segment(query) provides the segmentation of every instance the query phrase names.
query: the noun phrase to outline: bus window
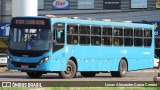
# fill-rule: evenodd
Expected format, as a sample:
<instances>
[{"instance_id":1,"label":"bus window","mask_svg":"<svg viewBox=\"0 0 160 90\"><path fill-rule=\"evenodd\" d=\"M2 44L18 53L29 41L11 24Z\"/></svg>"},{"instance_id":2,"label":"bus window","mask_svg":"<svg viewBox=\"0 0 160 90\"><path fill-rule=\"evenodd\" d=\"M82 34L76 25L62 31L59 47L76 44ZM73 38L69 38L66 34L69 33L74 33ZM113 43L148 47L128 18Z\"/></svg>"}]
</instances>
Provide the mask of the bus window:
<instances>
[{"instance_id":1,"label":"bus window","mask_svg":"<svg viewBox=\"0 0 160 90\"><path fill-rule=\"evenodd\" d=\"M114 43L112 43L116 46L122 46L123 45L123 41L122 37L114 37Z\"/></svg>"},{"instance_id":2,"label":"bus window","mask_svg":"<svg viewBox=\"0 0 160 90\"><path fill-rule=\"evenodd\" d=\"M138 28L135 28L134 31L134 46L143 46L143 40L142 29Z\"/></svg>"},{"instance_id":3,"label":"bus window","mask_svg":"<svg viewBox=\"0 0 160 90\"><path fill-rule=\"evenodd\" d=\"M101 27L96 26L92 26L91 31L91 44L94 45L101 45Z\"/></svg>"},{"instance_id":4,"label":"bus window","mask_svg":"<svg viewBox=\"0 0 160 90\"><path fill-rule=\"evenodd\" d=\"M112 37L107 37L103 36L102 39L102 45L112 45Z\"/></svg>"},{"instance_id":5,"label":"bus window","mask_svg":"<svg viewBox=\"0 0 160 90\"><path fill-rule=\"evenodd\" d=\"M144 46L147 47L151 46L152 40L151 41L152 36L152 32L151 29L144 29Z\"/></svg>"},{"instance_id":6,"label":"bus window","mask_svg":"<svg viewBox=\"0 0 160 90\"><path fill-rule=\"evenodd\" d=\"M123 45L122 32L123 28L121 27L115 27L114 30L114 37L113 42L114 40L113 44L116 46L120 46Z\"/></svg>"},{"instance_id":7,"label":"bus window","mask_svg":"<svg viewBox=\"0 0 160 90\"><path fill-rule=\"evenodd\" d=\"M78 25L68 24L67 27L67 44L78 44Z\"/></svg>"},{"instance_id":8,"label":"bus window","mask_svg":"<svg viewBox=\"0 0 160 90\"><path fill-rule=\"evenodd\" d=\"M85 45L89 45L90 43L90 36L80 36L80 44Z\"/></svg>"},{"instance_id":9,"label":"bus window","mask_svg":"<svg viewBox=\"0 0 160 90\"><path fill-rule=\"evenodd\" d=\"M57 23L54 25L54 29L53 38L55 40L56 44L64 44L64 40L66 39L64 39L65 37L64 33L65 35L64 30L64 23Z\"/></svg>"},{"instance_id":10,"label":"bus window","mask_svg":"<svg viewBox=\"0 0 160 90\"><path fill-rule=\"evenodd\" d=\"M142 37L143 36L142 33L142 29L138 28L137 28L135 29L134 30L134 36L137 37Z\"/></svg>"},{"instance_id":11,"label":"bus window","mask_svg":"<svg viewBox=\"0 0 160 90\"><path fill-rule=\"evenodd\" d=\"M127 36L132 37L133 35L133 29L131 28L124 28L124 36Z\"/></svg>"},{"instance_id":12,"label":"bus window","mask_svg":"<svg viewBox=\"0 0 160 90\"><path fill-rule=\"evenodd\" d=\"M79 25L79 34L86 35L90 35L90 26L81 25L80 27Z\"/></svg>"},{"instance_id":13,"label":"bus window","mask_svg":"<svg viewBox=\"0 0 160 90\"><path fill-rule=\"evenodd\" d=\"M114 28L114 36L122 36L122 28Z\"/></svg>"},{"instance_id":14,"label":"bus window","mask_svg":"<svg viewBox=\"0 0 160 90\"><path fill-rule=\"evenodd\" d=\"M112 27L103 27L103 31L102 35L111 36L112 36Z\"/></svg>"},{"instance_id":15,"label":"bus window","mask_svg":"<svg viewBox=\"0 0 160 90\"><path fill-rule=\"evenodd\" d=\"M59 29L55 29L56 38L56 42L59 43L63 44L64 42L64 27L63 29L61 28Z\"/></svg>"},{"instance_id":16,"label":"bus window","mask_svg":"<svg viewBox=\"0 0 160 90\"><path fill-rule=\"evenodd\" d=\"M101 38L97 36L92 36L91 39L91 44L94 45L100 45L101 43Z\"/></svg>"},{"instance_id":17,"label":"bus window","mask_svg":"<svg viewBox=\"0 0 160 90\"><path fill-rule=\"evenodd\" d=\"M79 25L79 40L80 40L79 44L84 45L89 45L90 43L90 26L81 25L80 27Z\"/></svg>"},{"instance_id":18,"label":"bus window","mask_svg":"<svg viewBox=\"0 0 160 90\"><path fill-rule=\"evenodd\" d=\"M102 45L112 45L112 27L103 27L102 34Z\"/></svg>"},{"instance_id":19,"label":"bus window","mask_svg":"<svg viewBox=\"0 0 160 90\"><path fill-rule=\"evenodd\" d=\"M133 29L131 28L124 28L124 46L132 46L133 44Z\"/></svg>"},{"instance_id":20,"label":"bus window","mask_svg":"<svg viewBox=\"0 0 160 90\"><path fill-rule=\"evenodd\" d=\"M101 35L101 27L92 26L91 30L91 34L94 35Z\"/></svg>"}]
</instances>

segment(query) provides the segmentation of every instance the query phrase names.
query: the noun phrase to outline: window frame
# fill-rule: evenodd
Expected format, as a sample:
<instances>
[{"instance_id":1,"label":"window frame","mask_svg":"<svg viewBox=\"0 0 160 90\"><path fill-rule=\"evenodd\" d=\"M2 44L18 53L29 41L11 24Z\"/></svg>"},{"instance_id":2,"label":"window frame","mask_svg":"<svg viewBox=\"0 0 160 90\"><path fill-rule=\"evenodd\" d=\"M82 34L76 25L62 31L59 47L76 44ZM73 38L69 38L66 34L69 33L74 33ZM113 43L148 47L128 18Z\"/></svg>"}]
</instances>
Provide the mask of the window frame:
<instances>
[{"instance_id":1,"label":"window frame","mask_svg":"<svg viewBox=\"0 0 160 90\"><path fill-rule=\"evenodd\" d=\"M124 35L123 35L124 34L124 28L122 26L115 26L112 28L112 33L113 33L113 42L112 42L114 46L123 46L124 45L124 40L123 39L124 39ZM121 32L120 32L120 35L115 35L115 29L120 29L121 28ZM118 44L116 45L116 42L117 42L116 40L118 40ZM120 31L120 30L117 30L117 31ZM119 40L121 39L122 41ZM118 37L119 39L117 39ZM120 43L121 42L121 44ZM115 39L116 39L116 40Z\"/></svg>"},{"instance_id":2,"label":"window frame","mask_svg":"<svg viewBox=\"0 0 160 90\"><path fill-rule=\"evenodd\" d=\"M143 34L144 38L143 41L144 39L144 47L151 47L152 45L152 36L153 38L152 33L152 29L150 28L144 28L144 35ZM145 41L146 40L151 40L150 45L147 44L146 46ZM150 36L146 36L146 32L145 31L148 30L150 31Z\"/></svg>"},{"instance_id":3,"label":"window frame","mask_svg":"<svg viewBox=\"0 0 160 90\"><path fill-rule=\"evenodd\" d=\"M98 25L91 25L90 30L91 28L90 33L91 31L90 36L91 36L90 39L91 37L90 42L93 47L94 46L101 46L102 44L101 45L102 40L102 36L101 38L102 32L102 26ZM100 30L99 34L92 34L92 31L94 27L99 28L100 28ZM99 39L99 44L95 44L92 42L92 38L95 37L93 38L98 37ZM96 41L94 42L96 43Z\"/></svg>"},{"instance_id":4,"label":"window frame","mask_svg":"<svg viewBox=\"0 0 160 90\"><path fill-rule=\"evenodd\" d=\"M143 38L143 33L145 33L143 32L144 31L143 28L138 27L134 28L134 47L143 47L144 46L144 42L143 41L144 41L144 38ZM141 39L141 45L136 45L137 43L135 43L136 40L135 39ZM137 35L137 32L135 31L140 30L141 31L141 36L136 36ZM139 42L138 43L139 43Z\"/></svg>"},{"instance_id":5,"label":"window frame","mask_svg":"<svg viewBox=\"0 0 160 90\"><path fill-rule=\"evenodd\" d=\"M79 35L78 34L79 34L79 25L77 24L68 23L68 24L66 24L66 28L67 30L66 30L66 34L68 35L66 37L67 39L66 39L66 42L68 45L78 45L79 44ZM72 31L75 31L77 29L76 33L68 33L69 27L68 26L76 26L77 28L75 28L75 30ZM74 40L73 40L73 43L69 43L69 40L68 39L69 39L69 36L71 36L74 37L74 38L72 38L72 39L75 39L75 36L77 38L77 42L76 43L74 43ZM71 38L70 39L71 39Z\"/></svg>"},{"instance_id":6,"label":"window frame","mask_svg":"<svg viewBox=\"0 0 160 90\"><path fill-rule=\"evenodd\" d=\"M101 33L102 33L101 36L102 40L101 38L101 45L106 46L112 46L113 44L113 27L111 26L102 26ZM110 35L108 34L104 34L104 30L105 31L104 28L106 29L106 30L110 28L111 30L111 32L107 32L108 33L110 33ZM109 39L107 41L104 39ZM107 42L108 42L108 44L104 44ZM106 42L105 43L105 41L106 41ZM105 33L106 33L106 32L105 32Z\"/></svg>"},{"instance_id":7,"label":"window frame","mask_svg":"<svg viewBox=\"0 0 160 90\"><path fill-rule=\"evenodd\" d=\"M80 25L79 26L79 35L78 33L79 41L79 45L86 45L84 46L88 45L87 46L91 44L91 26L86 24L82 24ZM81 37L89 37L89 43L87 44L81 44L81 39L80 41ZM80 33L81 31L80 32L81 28L81 27L82 25L84 29L84 27L89 27L88 30L89 28L88 32L89 31L88 35L87 33Z\"/></svg>"},{"instance_id":8,"label":"window frame","mask_svg":"<svg viewBox=\"0 0 160 90\"><path fill-rule=\"evenodd\" d=\"M123 35L124 41L124 46L127 47L132 47L134 44L134 39L133 41L134 32L133 34L134 30L132 27L124 27L124 37ZM131 44L127 45L126 42L125 38L126 39L131 39ZM131 34L130 35L126 35L126 33L129 33L125 31L128 29L129 29Z\"/></svg>"}]
</instances>

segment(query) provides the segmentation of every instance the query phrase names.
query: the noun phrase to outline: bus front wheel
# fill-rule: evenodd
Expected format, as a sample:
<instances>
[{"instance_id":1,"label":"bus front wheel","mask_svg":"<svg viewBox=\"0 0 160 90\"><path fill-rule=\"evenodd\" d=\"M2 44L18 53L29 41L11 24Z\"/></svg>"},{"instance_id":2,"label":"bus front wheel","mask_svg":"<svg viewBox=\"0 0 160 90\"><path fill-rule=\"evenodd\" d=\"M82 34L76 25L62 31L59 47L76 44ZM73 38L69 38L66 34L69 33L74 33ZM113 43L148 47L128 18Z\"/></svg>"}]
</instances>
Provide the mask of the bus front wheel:
<instances>
[{"instance_id":1,"label":"bus front wheel","mask_svg":"<svg viewBox=\"0 0 160 90\"><path fill-rule=\"evenodd\" d=\"M26 72L29 77L32 78L39 78L43 75L42 74L41 72L32 71L30 72Z\"/></svg>"},{"instance_id":2,"label":"bus front wheel","mask_svg":"<svg viewBox=\"0 0 160 90\"><path fill-rule=\"evenodd\" d=\"M59 72L60 77L67 79L72 78L75 76L77 68L76 70L76 64L71 60L69 60L67 66L66 71L63 71Z\"/></svg>"},{"instance_id":3,"label":"bus front wheel","mask_svg":"<svg viewBox=\"0 0 160 90\"><path fill-rule=\"evenodd\" d=\"M113 77L122 77L126 76L128 67L127 64L127 63L123 58L120 62L119 66L118 71L111 71L112 78Z\"/></svg>"}]
</instances>

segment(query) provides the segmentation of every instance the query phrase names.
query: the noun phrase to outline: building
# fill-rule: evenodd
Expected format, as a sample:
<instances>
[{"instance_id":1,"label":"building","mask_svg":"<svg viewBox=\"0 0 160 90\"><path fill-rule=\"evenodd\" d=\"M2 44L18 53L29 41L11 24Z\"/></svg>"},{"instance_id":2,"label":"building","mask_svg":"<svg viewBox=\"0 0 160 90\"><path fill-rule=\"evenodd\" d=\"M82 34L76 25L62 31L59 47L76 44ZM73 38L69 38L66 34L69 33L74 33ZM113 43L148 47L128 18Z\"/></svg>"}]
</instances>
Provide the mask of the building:
<instances>
[{"instance_id":1,"label":"building","mask_svg":"<svg viewBox=\"0 0 160 90\"><path fill-rule=\"evenodd\" d=\"M122 20L139 21L145 20L148 21L160 21L160 16L159 18L160 12L160 0L38 0L38 15L42 15L51 14L65 16L72 17L77 16L83 18L95 18L99 20L104 18L118 20ZM10 22L12 9L12 0L0 0L0 21L1 23L5 22Z\"/></svg>"}]
</instances>

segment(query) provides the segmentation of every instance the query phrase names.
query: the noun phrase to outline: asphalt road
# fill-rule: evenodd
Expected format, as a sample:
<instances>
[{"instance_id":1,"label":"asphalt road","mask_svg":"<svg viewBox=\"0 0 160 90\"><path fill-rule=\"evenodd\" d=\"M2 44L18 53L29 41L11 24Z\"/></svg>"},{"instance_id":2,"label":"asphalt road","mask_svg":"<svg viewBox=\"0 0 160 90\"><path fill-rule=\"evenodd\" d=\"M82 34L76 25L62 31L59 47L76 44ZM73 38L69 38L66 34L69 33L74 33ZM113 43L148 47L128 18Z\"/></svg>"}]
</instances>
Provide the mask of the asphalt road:
<instances>
[{"instance_id":1,"label":"asphalt road","mask_svg":"<svg viewBox=\"0 0 160 90\"><path fill-rule=\"evenodd\" d=\"M128 72L126 77L121 78L117 77L111 77L110 73L100 73L95 75L97 76L90 78L84 78L79 74L81 73L77 73L77 76L75 78L69 79L63 79L58 76L58 74L54 73L52 73L44 74L41 78L37 79L32 79L27 76L25 72L15 72L17 71L12 72L0 72L0 81L153 81L153 77L156 76L157 76L158 70L158 69L153 68L155 69L147 69L143 70L133 71ZM0 69L0 71L2 71L2 69ZM2 68L4 68L3 71L5 68L5 67Z\"/></svg>"}]
</instances>

